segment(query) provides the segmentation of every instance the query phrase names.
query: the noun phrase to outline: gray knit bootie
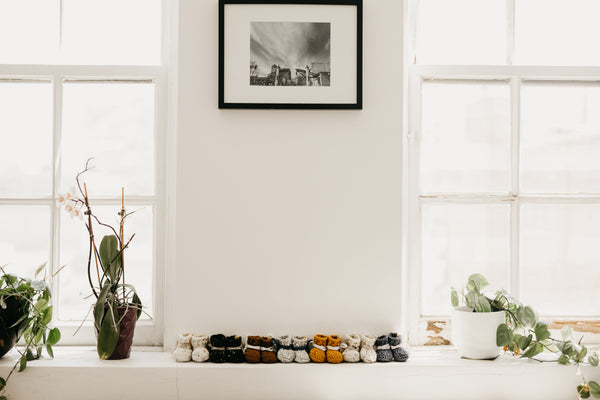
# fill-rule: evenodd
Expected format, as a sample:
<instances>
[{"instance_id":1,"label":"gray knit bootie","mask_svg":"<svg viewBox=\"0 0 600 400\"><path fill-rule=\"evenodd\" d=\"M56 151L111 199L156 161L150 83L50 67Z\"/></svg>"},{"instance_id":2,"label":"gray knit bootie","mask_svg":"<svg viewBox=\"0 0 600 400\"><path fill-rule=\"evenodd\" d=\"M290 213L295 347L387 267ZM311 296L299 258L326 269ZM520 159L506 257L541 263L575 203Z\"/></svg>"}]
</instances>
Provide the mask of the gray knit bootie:
<instances>
[{"instance_id":1,"label":"gray knit bootie","mask_svg":"<svg viewBox=\"0 0 600 400\"><path fill-rule=\"evenodd\" d=\"M360 361L360 355L359 351L360 345L360 337L356 334L352 333L347 335L343 338L341 346L342 350L343 357L345 362L356 362Z\"/></svg>"},{"instance_id":2,"label":"gray knit bootie","mask_svg":"<svg viewBox=\"0 0 600 400\"><path fill-rule=\"evenodd\" d=\"M401 336L396 333L390 333L388 336L388 343L390 344L390 348L392 352L394 360L400 362L405 362L409 358L409 354L402 346L402 341Z\"/></svg>"},{"instance_id":3,"label":"gray knit bootie","mask_svg":"<svg viewBox=\"0 0 600 400\"><path fill-rule=\"evenodd\" d=\"M360 356L362 361L366 363L374 363L377 359L377 355L374 346L376 338L370 335L361 335L361 345Z\"/></svg>"},{"instance_id":4,"label":"gray knit bootie","mask_svg":"<svg viewBox=\"0 0 600 400\"><path fill-rule=\"evenodd\" d=\"M376 338L375 345L377 357L377 362L388 362L393 361L393 354L389 344L387 335L383 335Z\"/></svg>"},{"instance_id":5,"label":"gray knit bootie","mask_svg":"<svg viewBox=\"0 0 600 400\"><path fill-rule=\"evenodd\" d=\"M292 339L289 335L285 335L276 338L279 348L277 352L277 358L283 363L290 363L294 361L296 353L292 348Z\"/></svg>"},{"instance_id":6,"label":"gray knit bootie","mask_svg":"<svg viewBox=\"0 0 600 400\"><path fill-rule=\"evenodd\" d=\"M306 363L310 362L310 358L308 354L307 348L308 340L306 336L294 336L292 339L292 349L295 353L294 361L298 363Z\"/></svg>"}]
</instances>

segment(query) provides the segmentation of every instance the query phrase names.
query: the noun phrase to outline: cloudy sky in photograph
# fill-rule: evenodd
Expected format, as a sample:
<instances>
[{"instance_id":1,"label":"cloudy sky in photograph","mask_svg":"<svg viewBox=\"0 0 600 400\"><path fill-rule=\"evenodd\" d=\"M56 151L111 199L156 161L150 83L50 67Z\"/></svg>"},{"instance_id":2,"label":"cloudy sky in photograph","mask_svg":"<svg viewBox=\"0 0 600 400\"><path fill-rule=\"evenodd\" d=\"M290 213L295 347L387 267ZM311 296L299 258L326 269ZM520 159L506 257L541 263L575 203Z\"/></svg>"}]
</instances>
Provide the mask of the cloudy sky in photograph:
<instances>
[{"instance_id":1,"label":"cloudy sky in photograph","mask_svg":"<svg viewBox=\"0 0 600 400\"><path fill-rule=\"evenodd\" d=\"M283 68L303 68L313 62L330 62L330 23L284 22L251 22L250 49L250 62L258 65L258 75L263 76L271 73L271 64L278 64Z\"/></svg>"}]
</instances>

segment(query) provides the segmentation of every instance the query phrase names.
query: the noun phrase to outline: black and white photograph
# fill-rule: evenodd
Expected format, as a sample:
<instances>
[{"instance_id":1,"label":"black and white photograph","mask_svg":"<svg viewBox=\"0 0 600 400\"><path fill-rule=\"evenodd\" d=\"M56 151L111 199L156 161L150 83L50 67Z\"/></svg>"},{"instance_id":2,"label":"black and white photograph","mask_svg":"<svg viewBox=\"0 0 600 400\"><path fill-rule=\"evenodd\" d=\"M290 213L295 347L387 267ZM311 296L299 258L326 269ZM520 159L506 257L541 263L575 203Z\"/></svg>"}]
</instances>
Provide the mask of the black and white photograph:
<instances>
[{"instance_id":1,"label":"black and white photograph","mask_svg":"<svg viewBox=\"0 0 600 400\"><path fill-rule=\"evenodd\" d=\"M315 87L330 86L331 76L330 46L331 42L331 24L322 22L251 22L250 49L250 85L259 86L306 86Z\"/></svg>"},{"instance_id":2,"label":"black and white photograph","mask_svg":"<svg viewBox=\"0 0 600 400\"><path fill-rule=\"evenodd\" d=\"M243 0L220 0L219 39L219 108L284 109L362 109L362 2L358 0L324 0L314 1L292 0L261 2Z\"/></svg>"}]
</instances>

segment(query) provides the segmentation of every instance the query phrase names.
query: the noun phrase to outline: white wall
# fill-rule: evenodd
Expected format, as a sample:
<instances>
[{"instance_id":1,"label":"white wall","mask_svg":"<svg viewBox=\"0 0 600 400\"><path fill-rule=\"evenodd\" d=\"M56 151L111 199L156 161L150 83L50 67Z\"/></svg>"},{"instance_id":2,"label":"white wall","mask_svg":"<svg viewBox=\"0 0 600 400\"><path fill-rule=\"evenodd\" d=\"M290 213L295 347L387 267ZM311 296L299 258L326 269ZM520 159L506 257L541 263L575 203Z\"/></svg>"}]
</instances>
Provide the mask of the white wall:
<instances>
[{"instance_id":1,"label":"white wall","mask_svg":"<svg viewBox=\"0 0 600 400\"><path fill-rule=\"evenodd\" d=\"M400 329L401 267L402 37L403 3L398 0L364 0L364 62L363 111L249 110L219 110L217 106L218 80L218 0L179 0L176 224L173 252L175 263L169 266L169 285L165 345L170 346L177 331L191 330L199 333L278 334L344 333L350 331L381 333Z\"/></svg>"}]
</instances>

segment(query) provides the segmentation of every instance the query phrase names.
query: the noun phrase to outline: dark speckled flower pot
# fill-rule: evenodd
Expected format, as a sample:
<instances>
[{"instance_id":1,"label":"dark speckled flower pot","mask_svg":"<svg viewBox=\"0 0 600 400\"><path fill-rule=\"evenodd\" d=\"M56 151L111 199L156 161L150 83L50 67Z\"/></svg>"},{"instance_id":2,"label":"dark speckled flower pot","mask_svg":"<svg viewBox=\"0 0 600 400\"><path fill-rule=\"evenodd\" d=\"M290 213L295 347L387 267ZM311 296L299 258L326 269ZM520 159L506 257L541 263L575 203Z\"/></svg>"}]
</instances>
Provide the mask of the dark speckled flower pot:
<instances>
[{"instance_id":1,"label":"dark speckled flower pot","mask_svg":"<svg viewBox=\"0 0 600 400\"><path fill-rule=\"evenodd\" d=\"M11 350L19 339L18 334L19 329L22 324L13 326L22 316L28 313L27 303L24 301L20 301L14 297L7 297L5 300L6 308L0 308L0 357L4 356L7 352Z\"/></svg>"},{"instance_id":2,"label":"dark speckled flower pot","mask_svg":"<svg viewBox=\"0 0 600 400\"><path fill-rule=\"evenodd\" d=\"M125 307L118 307L119 317L121 319L119 339L115 349L109 358L109 360L129 359L137 317L137 309L132 307L127 308Z\"/></svg>"}]
</instances>

